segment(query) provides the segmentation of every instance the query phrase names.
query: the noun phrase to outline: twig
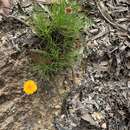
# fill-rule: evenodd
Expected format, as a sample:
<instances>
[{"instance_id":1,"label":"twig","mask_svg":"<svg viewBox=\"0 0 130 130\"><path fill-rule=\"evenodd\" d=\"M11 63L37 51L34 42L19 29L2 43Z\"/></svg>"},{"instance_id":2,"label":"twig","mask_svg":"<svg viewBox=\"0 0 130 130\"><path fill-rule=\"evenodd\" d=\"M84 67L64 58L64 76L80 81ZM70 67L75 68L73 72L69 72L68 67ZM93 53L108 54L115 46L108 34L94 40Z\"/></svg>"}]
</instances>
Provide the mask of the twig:
<instances>
[{"instance_id":1,"label":"twig","mask_svg":"<svg viewBox=\"0 0 130 130\"><path fill-rule=\"evenodd\" d=\"M109 30L104 30L106 31L103 31L95 36L90 38L85 42L87 42L91 41L96 40L109 33Z\"/></svg>"},{"instance_id":2,"label":"twig","mask_svg":"<svg viewBox=\"0 0 130 130\"><path fill-rule=\"evenodd\" d=\"M124 31L122 32L127 32L127 28L126 30L125 28L121 26L117 23L112 22L108 17L111 17L107 14L106 13L103 9L101 9L100 1L99 0L95 0L95 2L97 6L97 7L99 10L104 19L114 27L119 30Z\"/></svg>"}]
</instances>

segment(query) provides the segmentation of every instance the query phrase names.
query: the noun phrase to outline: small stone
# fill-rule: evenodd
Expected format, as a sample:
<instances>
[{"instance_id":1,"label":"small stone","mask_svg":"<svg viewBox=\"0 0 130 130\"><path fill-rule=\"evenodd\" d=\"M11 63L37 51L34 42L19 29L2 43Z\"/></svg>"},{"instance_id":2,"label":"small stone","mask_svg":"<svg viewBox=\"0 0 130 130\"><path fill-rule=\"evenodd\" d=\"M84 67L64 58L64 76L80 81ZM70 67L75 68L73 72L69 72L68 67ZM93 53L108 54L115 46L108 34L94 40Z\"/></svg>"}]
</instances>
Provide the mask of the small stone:
<instances>
[{"instance_id":1,"label":"small stone","mask_svg":"<svg viewBox=\"0 0 130 130\"><path fill-rule=\"evenodd\" d=\"M64 113L62 116L61 114L61 119L64 119L65 117Z\"/></svg>"},{"instance_id":2,"label":"small stone","mask_svg":"<svg viewBox=\"0 0 130 130\"><path fill-rule=\"evenodd\" d=\"M71 126L76 127L78 125L75 123L71 122Z\"/></svg>"},{"instance_id":3,"label":"small stone","mask_svg":"<svg viewBox=\"0 0 130 130\"><path fill-rule=\"evenodd\" d=\"M122 51L124 51L126 48L125 44L124 46L123 44L119 49Z\"/></svg>"},{"instance_id":4,"label":"small stone","mask_svg":"<svg viewBox=\"0 0 130 130\"><path fill-rule=\"evenodd\" d=\"M129 70L130 68L130 63L129 61L126 65Z\"/></svg>"},{"instance_id":5,"label":"small stone","mask_svg":"<svg viewBox=\"0 0 130 130\"><path fill-rule=\"evenodd\" d=\"M130 88L130 81L127 82L128 88Z\"/></svg>"},{"instance_id":6,"label":"small stone","mask_svg":"<svg viewBox=\"0 0 130 130\"><path fill-rule=\"evenodd\" d=\"M112 117L115 115L113 113L109 113L109 116Z\"/></svg>"},{"instance_id":7,"label":"small stone","mask_svg":"<svg viewBox=\"0 0 130 130\"><path fill-rule=\"evenodd\" d=\"M38 124L41 124L41 120L40 121L39 119Z\"/></svg>"},{"instance_id":8,"label":"small stone","mask_svg":"<svg viewBox=\"0 0 130 130\"><path fill-rule=\"evenodd\" d=\"M126 55L126 57L130 57L130 51L128 51Z\"/></svg>"},{"instance_id":9,"label":"small stone","mask_svg":"<svg viewBox=\"0 0 130 130\"><path fill-rule=\"evenodd\" d=\"M128 77L130 77L130 71L128 74Z\"/></svg>"},{"instance_id":10,"label":"small stone","mask_svg":"<svg viewBox=\"0 0 130 130\"><path fill-rule=\"evenodd\" d=\"M103 118L102 114L98 112L94 112L92 115L92 117L96 120L101 120Z\"/></svg>"},{"instance_id":11,"label":"small stone","mask_svg":"<svg viewBox=\"0 0 130 130\"><path fill-rule=\"evenodd\" d=\"M97 78L101 77L101 74L97 73L96 73L94 77Z\"/></svg>"},{"instance_id":12,"label":"small stone","mask_svg":"<svg viewBox=\"0 0 130 130\"><path fill-rule=\"evenodd\" d=\"M56 117L57 115L58 117L59 113L57 110L54 114L55 114Z\"/></svg>"},{"instance_id":13,"label":"small stone","mask_svg":"<svg viewBox=\"0 0 130 130\"><path fill-rule=\"evenodd\" d=\"M111 108L109 104L108 105L107 103L106 108L107 111L111 110Z\"/></svg>"},{"instance_id":14,"label":"small stone","mask_svg":"<svg viewBox=\"0 0 130 130\"><path fill-rule=\"evenodd\" d=\"M77 78L76 76L75 81L75 82L77 85L80 84L81 80L81 78Z\"/></svg>"},{"instance_id":15,"label":"small stone","mask_svg":"<svg viewBox=\"0 0 130 130\"><path fill-rule=\"evenodd\" d=\"M93 29L89 31L89 32L93 34L97 34L99 30L97 29Z\"/></svg>"},{"instance_id":16,"label":"small stone","mask_svg":"<svg viewBox=\"0 0 130 130\"><path fill-rule=\"evenodd\" d=\"M100 65L105 66L109 65L108 64L108 62L106 61L102 61L100 64Z\"/></svg>"},{"instance_id":17,"label":"small stone","mask_svg":"<svg viewBox=\"0 0 130 130\"><path fill-rule=\"evenodd\" d=\"M65 80L64 79L64 84L68 85L67 84L69 83Z\"/></svg>"},{"instance_id":18,"label":"small stone","mask_svg":"<svg viewBox=\"0 0 130 130\"><path fill-rule=\"evenodd\" d=\"M62 107L60 105L56 105L55 108L56 109L60 109Z\"/></svg>"},{"instance_id":19,"label":"small stone","mask_svg":"<svg viewBox=\"0 0 130 130\"><path fill-rule=\"evenodd\" d=\"M0 21L2 21L2 16L0 14Z\"/></svg>"},{"instance_id":20,"label":"small stone","mask_svg":"<svg viewBox=\"0 0 130 130\"><path fill-rule=\"evenodd\" d=\"M86 121L87 121L92 125L97 125L95 121L93 119L91 115L87 113L84 113L82 117L81 118Z\"/></svg>"},{"instance_id":21,"label":"small stone","mask_svg":"<svg viewBox=\"0 0 130 130\"><path fill-rule=\"evenodd\" d=\"M100 126L104 129L108 128L107 127L106 123L104 123Z\"/></svg>"}]
</instances>

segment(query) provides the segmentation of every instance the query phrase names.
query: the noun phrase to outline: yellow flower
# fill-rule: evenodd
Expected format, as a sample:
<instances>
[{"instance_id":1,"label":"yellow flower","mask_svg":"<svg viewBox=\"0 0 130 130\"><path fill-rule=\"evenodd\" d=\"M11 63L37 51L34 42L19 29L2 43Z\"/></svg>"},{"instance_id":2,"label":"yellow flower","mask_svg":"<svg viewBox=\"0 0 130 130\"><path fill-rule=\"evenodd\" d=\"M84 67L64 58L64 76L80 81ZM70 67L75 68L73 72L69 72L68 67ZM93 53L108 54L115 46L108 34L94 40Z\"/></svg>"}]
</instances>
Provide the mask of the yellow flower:
<instances>
[{"instance_id":1,"label":"yellow flower","mask_svg":"<svg viewBox=\"0 0 130 130\"><path fill-rule=\"evenodd\" d=\"M30 95L37 91L37 86L36 82L32 81L34 80L29 80L25 82L24 81L24 86L23 90L26 94Z\"/></svg>"}]
</instances>

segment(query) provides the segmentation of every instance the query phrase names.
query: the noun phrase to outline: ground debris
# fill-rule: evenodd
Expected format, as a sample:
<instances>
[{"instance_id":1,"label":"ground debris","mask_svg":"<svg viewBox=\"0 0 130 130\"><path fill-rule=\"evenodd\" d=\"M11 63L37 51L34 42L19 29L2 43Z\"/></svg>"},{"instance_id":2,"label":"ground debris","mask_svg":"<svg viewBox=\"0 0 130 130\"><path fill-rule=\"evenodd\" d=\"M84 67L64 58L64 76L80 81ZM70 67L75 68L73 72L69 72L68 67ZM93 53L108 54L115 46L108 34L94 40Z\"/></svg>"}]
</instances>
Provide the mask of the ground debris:
<instances>
[{"instance_id":1,"label":"ground debris","mask_svg":"<svg viewBox=\"0 0 130 130\"><path fill-rule=\"evenodd\" d=\"M84 6L84 10L91 10L89 14L92 18L94 22L92 26L91 26L89 30L85 30L86 36L86 41L84 53L84 58L83 62L85 67L83 68L85 69L83 77L80 84L75 87L71 91L68 95L67 99L65 99L62 109L61 114L57 118L58 122L63 128L66 127L72 130L100 130L104 129L113 130L130 130L130 118L129 114L130 114L129 104L130 100L129 96L130 78L130 57L129 24L129 2L121 0L105 0L103 1L95 0L93 1L84 1L83 8ZM77 124L75 126L71 124ZM96 7L93 5L96 4Z\"/></svg>"},{"instance_id":2,"label":"ground debris","mask_svg":"<svg viewBox=\"0 0 130 130\"><path fill-rule=\"evenodd\" d=\"M26 129L34 130L53 130L55 125L56 130L100 130L104 129L113 130L130 130L130 35L130 12L129 8L130 4L129 0L81 0L82 7L82 11L86 12L91 17L93 22L91 28L83 30L86 35L86 40L82 64L74 74L68 74L64 77L60 76L56 78L57 86L55 84L48 86L48 81L44 81L37 73L33 73L29 71L28 60L28 55L32 48L40 48L40 40L32 31L28 26L27 19L32 13L32 4L31 0L13 0L14 2L11 14L7 17L0 17L0 91L0 128L6 130L28 130ZM40 87L37 94L30 97L27 96L22 93L22 83L29 79L33 79L37 80ZM65 94L66 89L71 92L67 95L63 95L66 97L63 103L61 113L59 112L61 104L61 100L59 96ZM65 89L60 88L59 95L56 92L56 86L60 87L64 85ZM54 121L54 126L52 123L54 113L56 117ZM48 92L45 88L50 89Z\"/></svg>"}]
</instances>

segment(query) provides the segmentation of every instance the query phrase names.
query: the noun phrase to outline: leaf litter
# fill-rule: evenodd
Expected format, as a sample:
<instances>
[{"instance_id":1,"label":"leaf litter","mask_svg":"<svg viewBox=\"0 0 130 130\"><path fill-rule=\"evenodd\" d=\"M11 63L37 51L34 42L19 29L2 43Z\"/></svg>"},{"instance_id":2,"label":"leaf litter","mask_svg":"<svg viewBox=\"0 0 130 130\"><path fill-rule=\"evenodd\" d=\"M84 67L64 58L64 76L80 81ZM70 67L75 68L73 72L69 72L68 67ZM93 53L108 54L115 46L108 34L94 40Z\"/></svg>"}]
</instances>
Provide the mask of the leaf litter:
<instances>
[{"instance_id":1,"label":"leaf litter","mask_svg":"<svg viewBox=\"0 0 130 130\"><path fill-rule=\"evenodd\" d=\"M93 22L92 26L88 30L84 29L86 37L85 47L81 66L78 68L79 76L82 72L81 78L75 78L76 82L72 81L74 80L73 76L67 74L61 78L57 78L56 82L59 82L59 88L65 84L65 86L70 92L65 98L62 107L61 112L54 110L56 109L60 109L61 101L55 90L55 86L47 94L44 89L47 84L48 86L47 80L43 86L43 79L35 73L35 74L29 71L28 62L28 54L27 50L30 48L37 48L36 42L39 42L36 36L34 36L25 21L26 21L32 10L32 3L29 1L18 1L14 0L14 4L12 7L11 15L5 17L4 19L0 20L0 35L1 39L0 43L0 86L0 105L2 106L0 111L0 128L4 129L27 130L25 129L36 130L42 129L53 130L55 125L56 130L99 130L104 129L113 130L126 130L130 129L130 112L129 108L130 86L130 27L130 2L127 0L82 0L82 11L86 12L91 18ZM39 94L29 97L21 94L21 87L16 88L16 86L21 86L23 81L29 78L37 80L40 87ZM65 90L60 90L60 94L64 94ZM54 121L53 118L56 113ZM5 106L8 104L7 109Z\"/></svg>"},{"instance_id":2,"label":"leaf litter","mask_svg":"<svg viewBox=\"0 0 130 130\"><path fill-rule=\"evenodd\" d=\"M129 34L130 10L130 2L126 0L107 0L99 1L101 0L88 1L83 0L83 9L88 15L92 18L93 24L88 30L85 30L86 36L86 40L84 53L83 58L83 64L84 72L83 77L80 84L73 87L68 96L64 101L62 108L61 114L57 117L56 116L55 122L57 130L69 130L100 130L104 129L111 130L130 130L130 120L129 113L130 115L129 103L129 99L130 91L129 93L130 81L130 44ZM89 13L87 13L88 9Z\"/></svg>"}]
</instances>

